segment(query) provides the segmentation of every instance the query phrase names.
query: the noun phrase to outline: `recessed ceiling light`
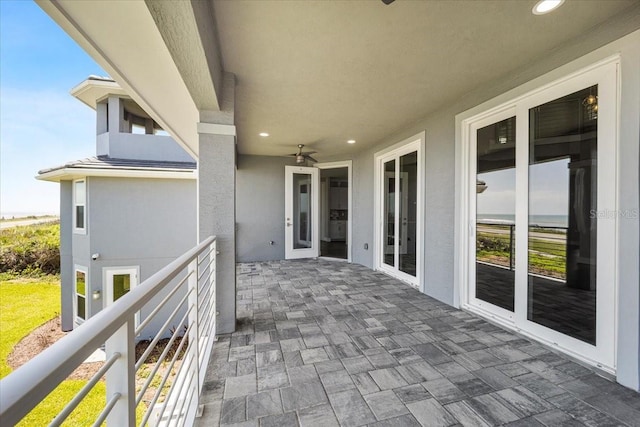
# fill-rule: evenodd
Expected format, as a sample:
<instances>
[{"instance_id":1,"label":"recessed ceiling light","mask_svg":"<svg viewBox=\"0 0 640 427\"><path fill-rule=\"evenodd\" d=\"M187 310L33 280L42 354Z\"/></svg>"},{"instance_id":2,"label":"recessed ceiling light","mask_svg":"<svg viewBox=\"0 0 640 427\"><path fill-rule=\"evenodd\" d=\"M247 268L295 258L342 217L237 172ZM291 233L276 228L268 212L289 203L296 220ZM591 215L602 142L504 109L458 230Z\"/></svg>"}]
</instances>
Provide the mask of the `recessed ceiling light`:
<instances>
[{"instance_id":1,"label":"recessed ceiling light","mask_svg":"<svg viewBox=\"0 0 640 427\"><path fill-rule=\"evenodd\" d=\"M269 135L269 133L265 132L261 132L259 135L259 136L264 137L268 137Z\"/></svg>"},{"instance_id":2,"label":"recessed ceiling light","mask_svg":"<svg viewBox=\"0 0 640 427\"><path fill-rule=\"evenodd\" d=\"M561 6L564 2L564 0L541 0L532 8L532 13L536 15L542 15L550 12L556 9Z\"/></svg>"},{"instance_id":3,"label":"recessed ceiling light","mask_svg":"<svg viewBox=\"0 0 640 427\"><path fill-rule=\"evenodd\" d=\"M349 144L355 144L356 142L356 140L351 139L346 142Z\"/></svg>"}]
</instances>

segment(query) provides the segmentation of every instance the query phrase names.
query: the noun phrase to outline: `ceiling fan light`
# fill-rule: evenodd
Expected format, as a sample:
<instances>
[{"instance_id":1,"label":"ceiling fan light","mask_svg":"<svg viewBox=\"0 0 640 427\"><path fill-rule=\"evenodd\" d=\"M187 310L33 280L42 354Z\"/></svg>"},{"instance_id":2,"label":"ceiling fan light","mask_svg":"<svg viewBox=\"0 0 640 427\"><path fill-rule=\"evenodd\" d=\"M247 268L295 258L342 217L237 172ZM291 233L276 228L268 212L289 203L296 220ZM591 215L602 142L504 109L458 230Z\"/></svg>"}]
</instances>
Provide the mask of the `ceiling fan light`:
<instances>
[{"instance_id":1,"label":"ceiling fan light","mask_svg":"<svg viewBox=\"0 0 640 427\"><path fill-rule=\"evenodd\" d=\"M302 155L297 155L296 158L296 163L301 164L305 162L305 157Z\"/></svg>"}]
</instances>

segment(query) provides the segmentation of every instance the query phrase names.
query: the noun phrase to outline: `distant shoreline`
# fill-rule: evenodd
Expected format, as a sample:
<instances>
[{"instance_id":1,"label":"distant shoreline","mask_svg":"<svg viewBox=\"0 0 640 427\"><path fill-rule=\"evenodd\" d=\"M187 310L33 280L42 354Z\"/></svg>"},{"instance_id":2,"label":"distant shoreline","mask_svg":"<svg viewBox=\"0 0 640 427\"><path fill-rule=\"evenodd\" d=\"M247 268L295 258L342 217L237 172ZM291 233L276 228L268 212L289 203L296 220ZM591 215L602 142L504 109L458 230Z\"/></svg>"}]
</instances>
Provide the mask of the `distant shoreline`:
<instances>
[{"instance_id":1,"label":"distant shoreline","mask_svg":"<svg viewBox=\"0 0 640 427\"><path fill-rule=\"evenodd\" d=\"M0 217L0 222L12 222L29 220L34 219L59 219L59 215L51 214L33 214L19 215L21 216L6 214L2 214Z\"/></svg>"}]
</instances>

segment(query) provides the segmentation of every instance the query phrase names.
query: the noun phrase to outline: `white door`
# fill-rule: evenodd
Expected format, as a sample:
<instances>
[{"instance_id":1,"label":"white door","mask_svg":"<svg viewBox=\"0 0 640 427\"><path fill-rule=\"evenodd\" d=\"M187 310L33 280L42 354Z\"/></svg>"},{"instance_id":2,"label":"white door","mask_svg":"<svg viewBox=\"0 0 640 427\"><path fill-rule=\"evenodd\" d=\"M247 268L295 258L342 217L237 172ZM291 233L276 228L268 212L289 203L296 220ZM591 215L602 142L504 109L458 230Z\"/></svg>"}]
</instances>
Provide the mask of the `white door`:
<instances>
[{"instance_id":1,"label":"white door","mask_svg":"<svg viewBox=\"0 0 640 427\"><path fill-rule=\"evenodd\" d=\"M616 212L616 137L616 63L609 63L524 97L492 115L485 114L469 124L469 213L468 278L467 303L469 308L610 372L615 372L615 296L616 216L601 213Z\"/></svg>"},{"instance_id":2,"label":"white door","mask_svg":"<svg viewBox=\"0 0 640 427\"><path fill-rule=\"evenodd\" d=\"M285 166L285 258L290 259L319 257L319 177L318 169L313 167Z\"/></svg>"},{"instance_id":3,"label":"white door","mask_svg":"<svg viewBox=\"0 0 640 427\"><path fill-rule=\"evenodd\" d=\"M106 295L105 302L104 302L107 307L129 292L139 283L139 267L108 267L104 269L105 291ZM139 324L139 312L136 315L136 324Z\"/></svg>"},{"instance_id":4,"label":"white door","mask_svg":"<svg viewBox=\"0 0 640 427\"><path fill-rule=\"evenodd\" d=\"M421 152L422 138L418 136L409 140L399 148L376 157L376 222L376 268L418 287L421 282L421 263L422 195L422 169Z\"/></svg>"}]
</instances>

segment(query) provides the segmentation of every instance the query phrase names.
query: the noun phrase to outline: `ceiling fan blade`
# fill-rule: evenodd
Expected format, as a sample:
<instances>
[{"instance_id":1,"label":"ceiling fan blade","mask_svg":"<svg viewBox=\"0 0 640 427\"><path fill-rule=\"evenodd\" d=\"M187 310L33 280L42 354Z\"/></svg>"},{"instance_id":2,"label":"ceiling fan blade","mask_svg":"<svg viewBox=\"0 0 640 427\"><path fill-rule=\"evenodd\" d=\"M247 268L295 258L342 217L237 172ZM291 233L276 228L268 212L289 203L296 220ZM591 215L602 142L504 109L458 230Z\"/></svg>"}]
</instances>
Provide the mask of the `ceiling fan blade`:
<instances>
[{"instance_id":1,"label":"ceiling fan blade","mask_svg":"<svg viewBox=\"0 0 640 427\"><path fill-rule=\"evenodd\" d=\"M305 156L317 153L317 151L308 151L306 152L302 152L298 154L303 155Z\"/></svg>"},{"instance_id":2,"label":"ceiling fan blade","mask_svg":"<svg viewBox=\"0 0 640 427\"><path fill-rule=\"evenodd\" d=\"M318 161L312 157L308 155L305 155L305 157L315 163L318 163Z\"/></svg>"}]
</instances>

